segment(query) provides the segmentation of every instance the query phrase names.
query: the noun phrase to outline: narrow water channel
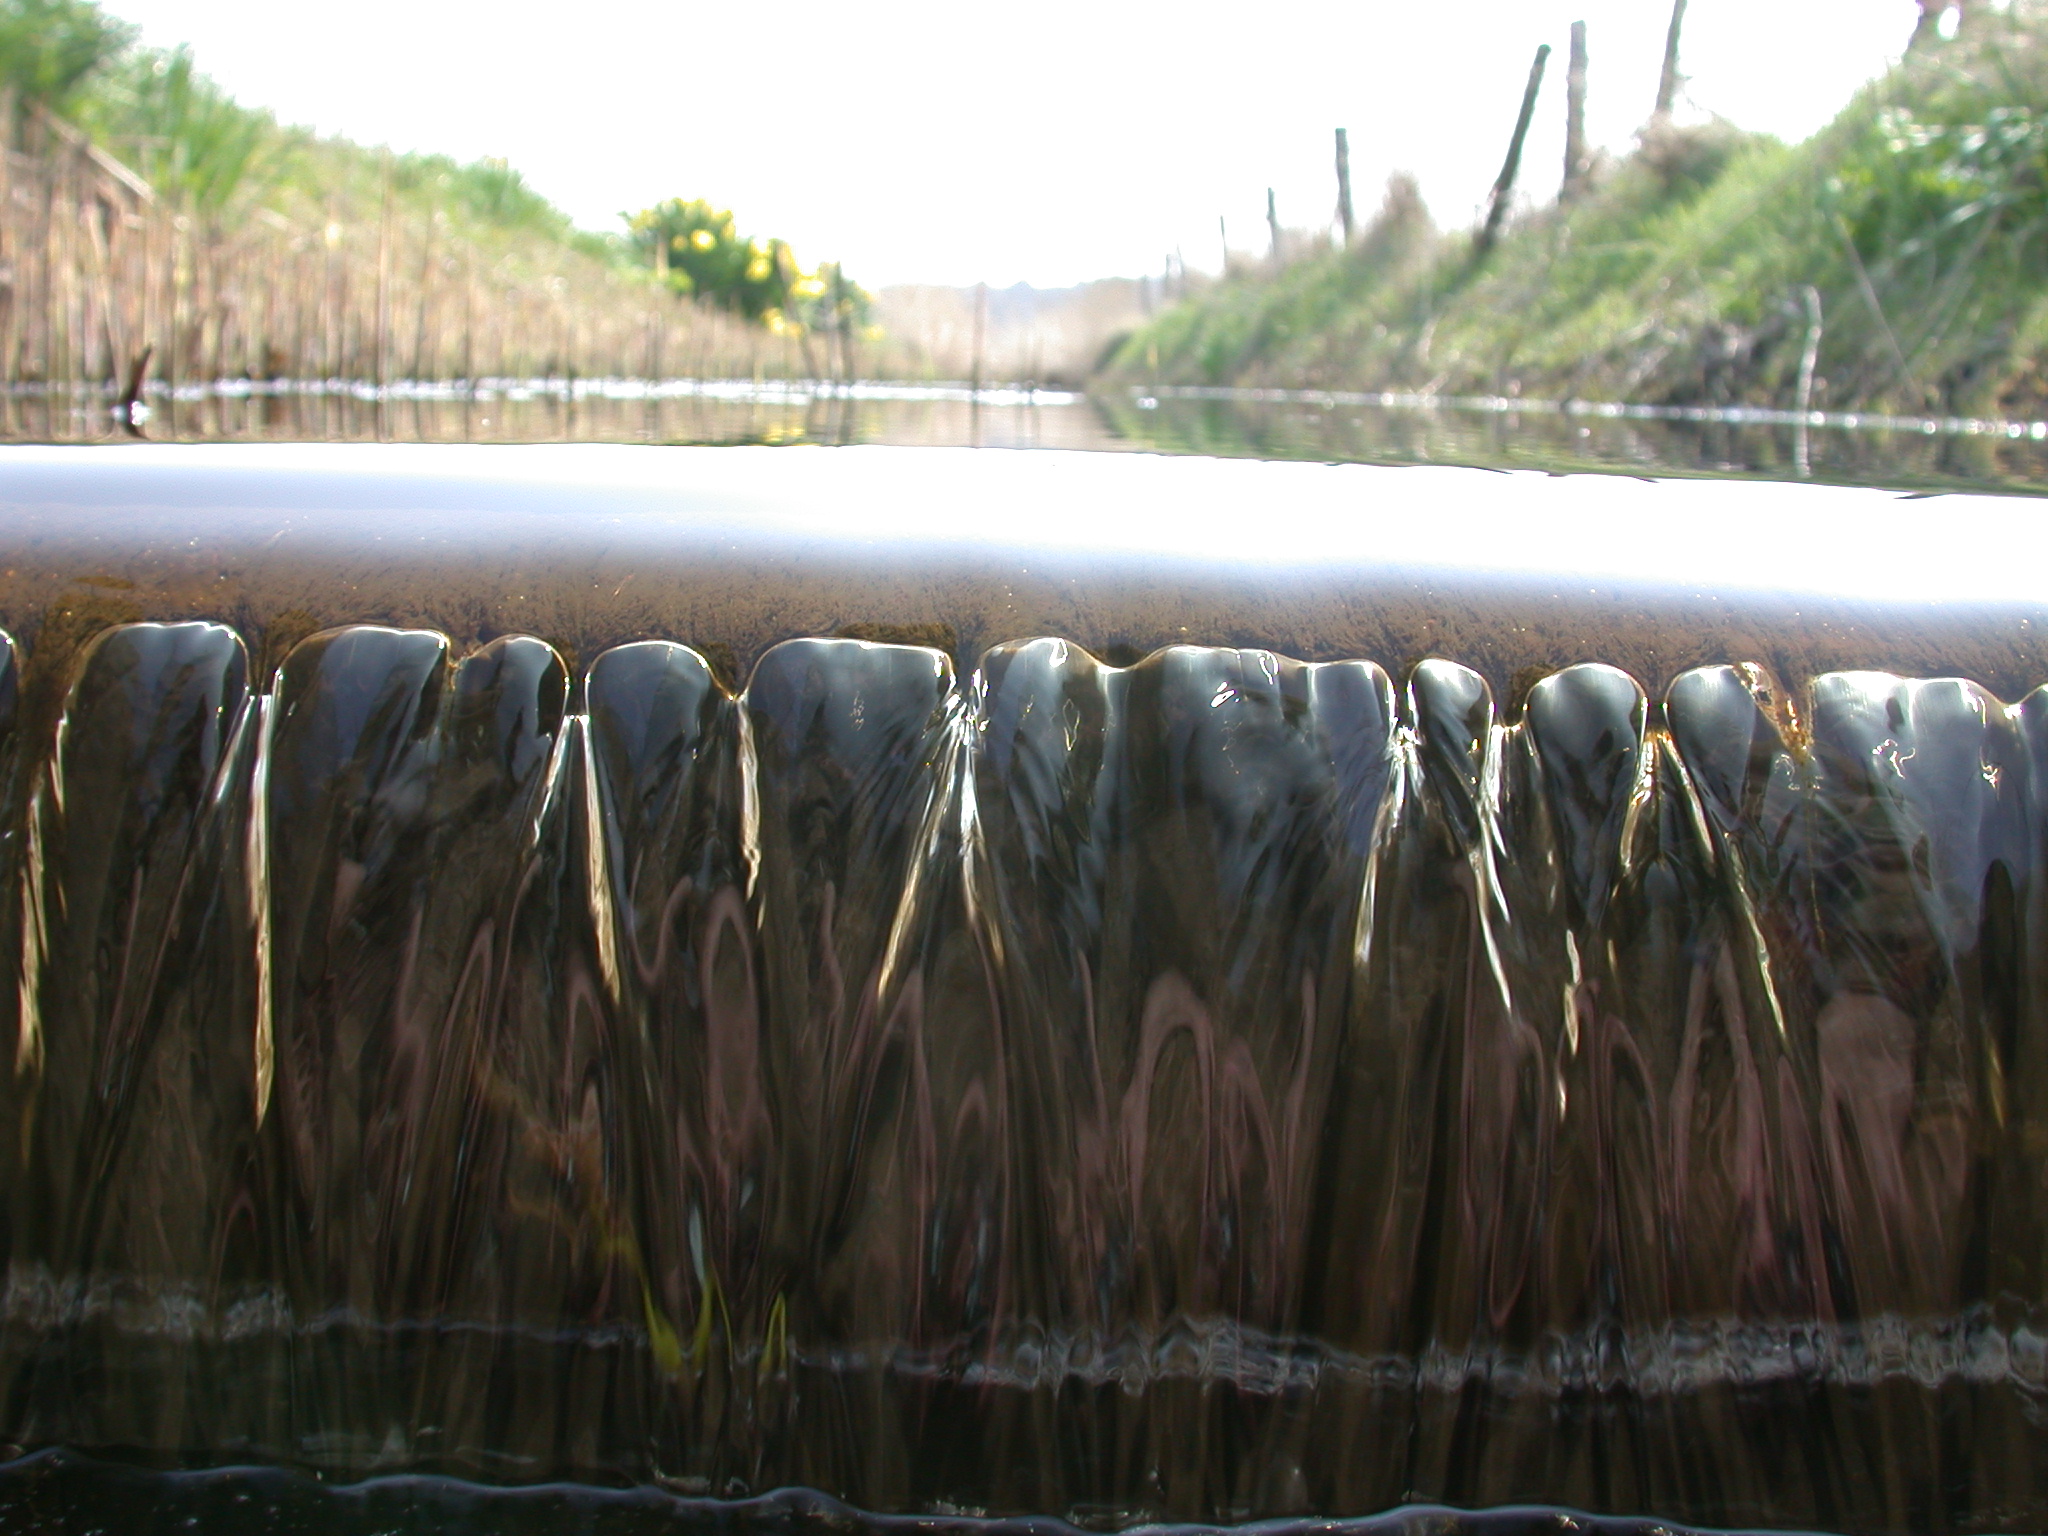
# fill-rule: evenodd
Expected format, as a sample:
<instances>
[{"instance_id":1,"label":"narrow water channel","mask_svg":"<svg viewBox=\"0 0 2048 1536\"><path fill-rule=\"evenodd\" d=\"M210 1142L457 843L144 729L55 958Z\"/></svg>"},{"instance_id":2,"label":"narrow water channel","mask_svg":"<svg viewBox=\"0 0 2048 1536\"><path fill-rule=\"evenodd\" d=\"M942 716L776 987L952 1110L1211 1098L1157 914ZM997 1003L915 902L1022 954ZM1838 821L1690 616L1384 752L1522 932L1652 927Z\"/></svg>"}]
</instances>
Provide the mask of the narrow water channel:
<instances>
[{"instance_id":1,"label":"narrow water channel","mask_svg":"<svg viewBox=\"0 0 2048 1536\"><path fill-rule=\"evenodd\" d=\"M1120 389L1089 394L1029 387L873 382L848 385L776 380L621 380L556 378L368 387L234 381L152 396L129 431L110 394L0 393L0 442L204 441L583 442L706 444L869 444L1115 450L1391 464L1450 464L1554 471L1751 477L1932 490L1988 490L2032 494L2048 488L2048 422L1960 417L1912 417L1754 410L1736 406L1671 406L1235 389Z\"/></svg>"}]
</instances>

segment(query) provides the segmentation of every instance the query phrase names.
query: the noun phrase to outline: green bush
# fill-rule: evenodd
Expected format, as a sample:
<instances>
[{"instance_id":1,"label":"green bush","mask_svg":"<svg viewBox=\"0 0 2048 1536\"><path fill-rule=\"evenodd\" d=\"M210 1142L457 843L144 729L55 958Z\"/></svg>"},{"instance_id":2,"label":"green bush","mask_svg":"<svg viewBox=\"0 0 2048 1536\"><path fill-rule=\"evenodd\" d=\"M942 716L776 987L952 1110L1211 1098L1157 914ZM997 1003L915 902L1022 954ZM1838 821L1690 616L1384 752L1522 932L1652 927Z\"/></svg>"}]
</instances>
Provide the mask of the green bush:
<instances>
[{"instance_id":1,"label":"green bush","mask_svg":"<svg viewBox=\"0 0 2048 1536\"><path fill-rule=\"evenodd\" d=\"M740 236L732 213L703 200L673 199L626 217L631 246L678 294L693 295L778 332L803 331L850 334L867 328L871 297L844 275L838 263L826 263L813 273L804 273L786 241Z\"/></svg>"}]
</instances>

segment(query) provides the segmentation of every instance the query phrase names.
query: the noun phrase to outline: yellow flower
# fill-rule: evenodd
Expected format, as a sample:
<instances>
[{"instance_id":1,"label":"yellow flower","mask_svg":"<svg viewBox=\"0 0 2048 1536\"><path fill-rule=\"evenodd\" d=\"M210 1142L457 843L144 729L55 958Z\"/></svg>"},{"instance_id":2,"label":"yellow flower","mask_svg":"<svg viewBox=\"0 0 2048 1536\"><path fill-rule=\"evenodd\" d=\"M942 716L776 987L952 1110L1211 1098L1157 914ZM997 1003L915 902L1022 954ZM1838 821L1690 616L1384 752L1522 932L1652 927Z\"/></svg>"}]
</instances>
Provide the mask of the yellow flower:
<instances>
[{"instance_id":1,"label":"yellow flower","mask_svg":"<svg viewBox=\"0 0 2048 1536\"><path fill-rule=\"evenodd\" d=\"M701 227L690 235L691 244L700 250L710 250L716 243L716 237L712 231Z\"/></svg>"},{"instance_id":2,"label":"yellow flower","mask_svg":"<svg viewBox=\"0 0 2048 1536\"><path fill-rule=\"evenodd\" d=\"M806 276L797 281L793 286L793 292L804 297L816 297L825 291L825 283L817 276Z\"/></svg>"},{"instance_id":3,"label":"yellow flower","mask_svg":"<svg viewBox=\"0 0 2048 1536\"><path fill-rule=\"evenodd\" d=\"M757 255L748 265L745 274L748 281L753 282L766 281L772 270L772 265L765 257Z\"/></svg>"}]
</instances>

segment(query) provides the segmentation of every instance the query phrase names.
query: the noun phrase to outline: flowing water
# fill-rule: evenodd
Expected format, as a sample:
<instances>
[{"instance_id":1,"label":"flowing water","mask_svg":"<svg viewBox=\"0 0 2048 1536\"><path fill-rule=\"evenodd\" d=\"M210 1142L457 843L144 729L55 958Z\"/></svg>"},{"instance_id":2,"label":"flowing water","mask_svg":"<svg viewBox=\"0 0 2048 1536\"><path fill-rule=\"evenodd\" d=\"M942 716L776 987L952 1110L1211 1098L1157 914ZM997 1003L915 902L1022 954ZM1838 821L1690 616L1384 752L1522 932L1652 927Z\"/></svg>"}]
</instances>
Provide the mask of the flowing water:
<instances>
[{"instance_id":1,"label":"flowing water","mask_svg":"<svg viewBox=\"0 0 2048 1536\"><path fill-rule=\"evenodd\" d=\"M1266 1536L1746 1527L1864 1532L2038 1530L2048 1524L2048 687L2030 608L1631 598L1626 587L1361 574L1319 546L1276 575L1230 558L1137 578L997 553L917 583L817 540L693 543L615 485L607 522L496 488L497 521L436 491L377 522L342 474L273 526L212 460L175 486L151 449L92 461L161 479L127 510L84 513L13 464L0 600L23 643L0 640L0 1454L1 1531L685 1531L1048 1536L1161 1522L1259 1523ZM1932 489L2041 483L2048 430L2003 423L1849 425L1269 398L663 393L586 386L520 398L207 395L175 436L292 436L325 411L334 437L545 435L667 440L978 442L1873 478ZM906 467L861 453L759 456L869 509ZM1244 644L1154 646L1176 624L1312 638L1314 663ZM900 622L824 639L813 617L865 590ZM1144 489L1063 468L1033 485L1112 503ZM1839 667L1936 659L2002 686ZM995 626L1050 612L1095 646Z\"/></svg>"},{"instance_id":2,"label":"flowing water","mask_svg":"<svg viewBox=\"0 0 2048 1536\"><path fill-rule=\"evenodd\" d=\"M2009 706L1968 683L1835 673L1794 699L1738 666L1687 671L1656 702L1616 669L1583 664L1538 680L1510 714L1476 672L1431 660L1398 682L1376 665L1182 646L1118 668L1056 639L999 645L964 679L940 651L839 638L777 645L735 698L687 646L642 641L599 655L578 684L548 644L512 635L458 657L442 634L358 625L303 641L266 680L225 625L132 623L103 632L70 670L57 731L9 733L10 1139L0 1436L154 1463L275 1463L346 1482L382 1472L660 1486L691 1501L807 1485L868 1511L1218 1521L1539 1502L1697 1522L1874 1530L2027 1528L2044 1518L2048 1123L2048 690ZM16 1466L13 1511L136 1508L121 1479L45 1458ZM373 1517L260 1477L230 1486L332 1529ZM146 1484L198 1520L225 1484ZM415 1483L420 1528L463 1528ZM836 1525L823 1503L748 1519Z\"/></svg>"}]
</instances>

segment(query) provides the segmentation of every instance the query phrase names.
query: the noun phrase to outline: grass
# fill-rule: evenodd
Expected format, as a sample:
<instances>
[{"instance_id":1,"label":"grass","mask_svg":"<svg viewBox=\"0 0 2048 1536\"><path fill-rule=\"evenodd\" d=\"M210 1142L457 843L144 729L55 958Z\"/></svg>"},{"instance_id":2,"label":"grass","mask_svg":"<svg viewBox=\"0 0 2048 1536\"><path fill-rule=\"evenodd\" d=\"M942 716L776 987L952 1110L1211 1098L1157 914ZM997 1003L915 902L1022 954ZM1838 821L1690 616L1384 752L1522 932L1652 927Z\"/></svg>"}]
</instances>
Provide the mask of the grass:
<instances>
[{"instance_id":1,"label":"grass","mask_svg":"<svg viewBox=\"0 0 2048 1536\"><path fill-rule=\"evenodd\" d=\"M2012 13L1984 13L1964 38L1927 50L1864 89L1823 132L1795 146L1721 125L1653 128L1581 198L1524 214L1486 262L1474 264L1469 233L1434 230L1408 182L1395 182L1386 204L1353 247L1239 273L1130 336L1106 370L1111 381L1406 390L1700 404L1794 405L1809 328L1807 290L1818 296L1822 328L1811 404L1819 408L2028 415L2048 409L2048 15L2017 0Z\"/></svg>"}]
</instances>

